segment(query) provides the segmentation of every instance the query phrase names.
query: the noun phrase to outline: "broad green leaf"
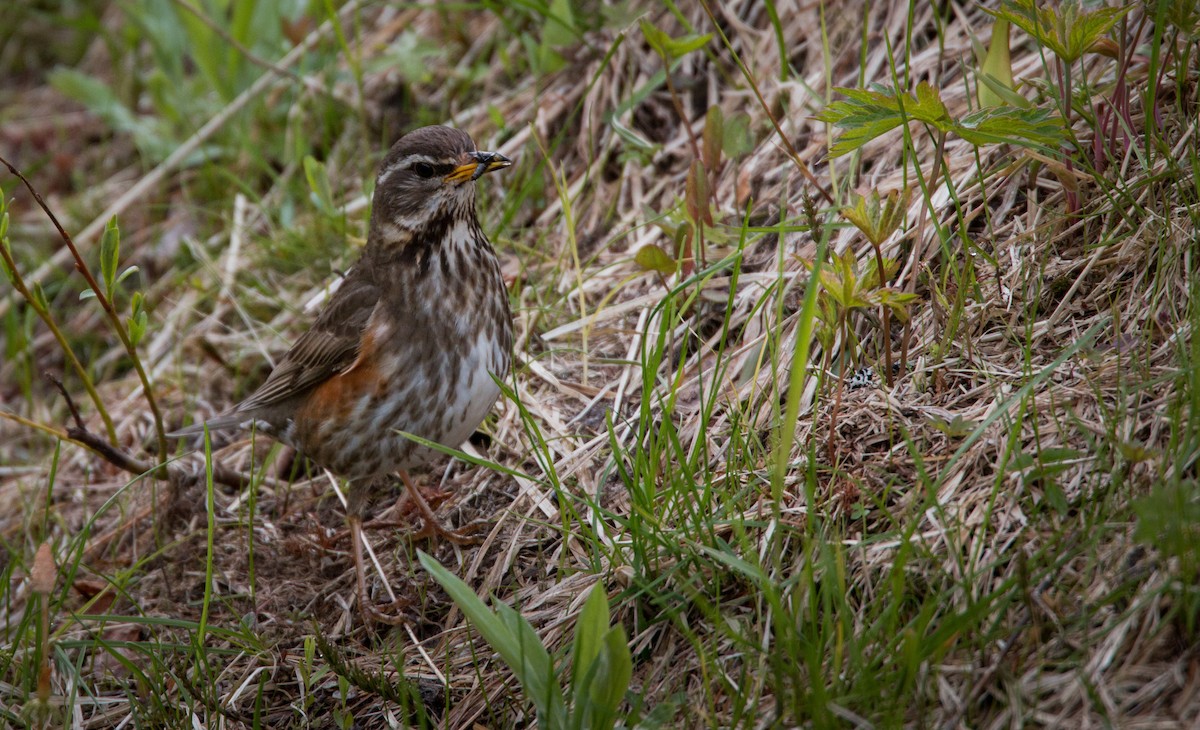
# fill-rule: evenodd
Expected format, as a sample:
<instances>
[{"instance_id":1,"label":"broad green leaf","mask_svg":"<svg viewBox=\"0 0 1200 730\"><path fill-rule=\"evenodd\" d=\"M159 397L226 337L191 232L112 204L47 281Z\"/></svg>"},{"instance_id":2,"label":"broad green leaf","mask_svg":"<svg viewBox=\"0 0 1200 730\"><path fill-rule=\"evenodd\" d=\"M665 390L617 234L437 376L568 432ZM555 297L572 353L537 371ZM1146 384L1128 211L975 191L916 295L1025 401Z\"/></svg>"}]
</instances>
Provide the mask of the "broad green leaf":
<instances>
[{"instance_id":1,"label":"broad green leaf","mask_svg":"<svg viewBox=\"0 0 1200 730\"><path fill-rule=\"evenodd\" d=\"M713 37L711 33L702 35L690 34L676 39L671 37L652 23L644 19L639 22L640 27L650 46L663 57L669 60L673 60L681 57L706 45Z\"/></svg>"},{"instance_id":2,"label":"broad green leaf","mask_svg":"<svg viewBox=\"0 0 1200 730\"><path fill-rule=\"evenodd\" d=\"M991 79L996 83L1010 90L1015 89L1011 64L1010 45L1010 22L1004 18L997 18L993 26L990 44L979 73L980 82L984 76ZM985 83L978 83L977 92L980 106L985 108L1004 104L1007 101L992 89L992 85Z\"/></svg>"},{"instance_id":3,"label":"broad green leaf","mask_svg":"<svg viewBox=\"0 0 1200 730\"><path fill-rule=\"evenodd\" d=\"M533 702L538 711L540 727L561 728L565 723L565 705L548 653L527 621L514 610L502 602L495 601L496 611L492 612L464 582L423 551L418 551L419 562L447 592L488 643L516 675L526 694Z\"/></svg>"},{"instance_id":4,"label":"broad green leaf","mask_svg":"<svg viewBox=\"0 0 1200 730\"><path fill-rule=\"evenodd\" d=\"M674 274L676 267L676 262L658 246L653 244L649 244L639 249L635 256L635 262L645 270L657 272L664 275Z\"/></svg>"},{"instance_id":5,"label":"broad green leaf","mask_svg":"<svg viewBox=\"0 0 1200 730\"><path fill-rule=\"evenodd\" d=\"M607 597L602 583L593 587L576 622L575 633L572 650L572 688L573 708L570 725L573 729L589 727L605 727L595 723L590 706L591 702L591 687L597 679L598 668L597 661L604 647L605 636L609 629L609 613Z\"/></svg>"},{"instance_id":6,"label":"broad green leaf","mask_svg":"<svg viewBox=\"0 0 1200 730\"><path fill-rule=\"evenodd\" d=\"M732 160L754 150L754 143L750 129L750 118L747 114L740 112L726 118L724 124L722 145L725 156Z\"/></svg>"},{"instance_id":7,"label":"broad green leaf","mask_svg":"<svg viewBox=\"0 0 1200 730\"><path fill-rule=\"evenodd\" d=\"M590 693L593 704L607 711L607 721L598 727L611 727L611 721L624 698L632 673L632 663L626 635L622 626L618 625L611 628L603 637L603 648L599 655L600 669L597 675L597 681L591 684Z\"/></svg>"},{"instance_id":8,"label":"broad green leaf","mask_svg":"<svg viewBox=\"0 0 1200 730\"><path fill-rule=\"evenodd\" d=\"M101 239L100 248L100 266L106 295L111 300L113 296L119 257L120 234L116 216L113 216L107 223Z\"/></svg>"},{"instance_id":9,"label":"broad green leaf","mask_svg":"<svg viewBox=\"0 0 1200 730\"><path fill-rule=\"evenodd\" d=\"M712 39L713 35L709 33L702 35L690 34L676 39L670 38L666 39L665 48L670 58L679 58L703 47Z\"/></svg>"},{"instance_id":10,"label":"broad green leaf","mask_svg":"<svg viewBox=\"0 0 1200 730\"><path fill-rule=\"evenodd\" d=\"M521 682L523 689L537 708L540 727L564 727L566 720L566 705L550 655L529 623L519 612L502 602L494 600L496 614L516 641L517 651L511 662L506 658L506 662Z\"/></svg>"},{"instance_id":11,"label":"broad green leaf","mask_svg":"<svg viewBox=\"0 0 1200 730\"><path fill-rule=\"evenodd\" d=\"M573 683L582 683L601 648L601 642L609 627L609 611L607 598L602 584L597 583L593 588L577 620L576 624L572 655L573 666L572 671ZM579 687L575 686L575 691L578 698Z\"/></svg>"}]
</instances>

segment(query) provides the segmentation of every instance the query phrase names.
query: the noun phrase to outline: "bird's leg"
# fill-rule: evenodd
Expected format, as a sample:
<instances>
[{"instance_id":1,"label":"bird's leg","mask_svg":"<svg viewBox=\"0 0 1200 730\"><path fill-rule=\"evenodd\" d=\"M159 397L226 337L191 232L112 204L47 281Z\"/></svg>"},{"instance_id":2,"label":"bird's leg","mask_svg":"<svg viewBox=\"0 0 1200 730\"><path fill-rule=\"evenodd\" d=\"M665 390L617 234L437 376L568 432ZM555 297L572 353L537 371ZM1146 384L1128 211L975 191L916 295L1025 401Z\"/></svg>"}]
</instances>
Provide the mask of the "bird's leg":
<instances>
[{"instance_id":1,"label":"bird's leg","mask_svg":"<svg viewBox=\"0 0 1200 730\"><path fill-rule=\"evenodd\" d=\"M406 470L400 470L399 474L403 482L413 499L422 518L423 524L420 530L413 532L408 535L411 539L440 538L458 545L468 545L480 543L482 539L469 533L483 525L469 525L464 530L454 531L443 526L416 486L412 483Z\"/></svg>"},{"instance_id":2,"label":"bird's leg","mask_svg":"<svg viewBox=\"0 0 1200 730\"><path fill-rule=\"evenodd\" d=\"M350 532L352 554L355 566L357 594L360 609L365 621L374 621L390 625L400 625L407 622L407 618L401 614L385 614L375 606L368 593L366 585L366 567L363 554L364 538L362 513L367 505L367 485L351 483L347 500L347 521Z\"/></svg>"}]
</instances>

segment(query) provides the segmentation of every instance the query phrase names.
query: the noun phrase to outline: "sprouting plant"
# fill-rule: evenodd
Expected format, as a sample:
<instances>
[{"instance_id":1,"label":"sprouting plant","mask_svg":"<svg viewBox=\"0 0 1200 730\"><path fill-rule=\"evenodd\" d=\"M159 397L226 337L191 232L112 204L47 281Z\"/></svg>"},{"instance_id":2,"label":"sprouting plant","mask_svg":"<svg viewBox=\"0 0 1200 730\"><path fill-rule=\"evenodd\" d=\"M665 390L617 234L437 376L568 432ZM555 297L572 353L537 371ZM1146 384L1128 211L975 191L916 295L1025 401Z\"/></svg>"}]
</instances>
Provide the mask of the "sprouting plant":
<instances>
[{"instance_id":1,"label":"sprouting plant","mask_svg":"<svg viewBox=\"0 0 1200 730\"><path fill-rule=\"evenodd\" d=\"M548 730L603 730L618 727L618 711L624 699L632 674L632 661L623 626L610 626L608 600L602 585L594 587L578 617L571 654L573 662L569 692L564 692L550 655L527 620L518 612L503 602L494 601L495 610L488 608L472 589L424 552L418 552L419 562L440 584L518 678L526 695L535 706L539 727Z\"/></svg>"},{"instance_id":2,"label":"sprouting plant","mask_svg":"<svg viewBox=\"0 0 1200 730\"><path fill-rule=\"evenodd\" d=\"M884 272L888 269L882 251L882 243L895 232L903 222L909 196L901 197L899 191L893 191L888 195L886 204L881 207L881 200L877 191L873 191L869 199L859 196L854 206L842 208L839 213L862 232L874 248L876 272ZM890 388L892 383L893 369L890 341L890 306L884 303L881 307L882 333L883 337L882 348L885 356L886 380ZM888 277L884 277L879 284L884 283Z\"/></svg>"},{"instance_id":3,"label":"sprouting plant","mask_svg":"<svg viewBox=\"0 0 1200 730\"><path fill-rule=\"evenodd\" d=\"M821 325L817 333L825 354L824 368L827 372L831 366L834 338L841 335L843 358L839 369L837 395L831 412L828 448L831 461L834 454L836 424L846 372L850 363L845 356L856 362L859 344L849 323L853 314L881 307L903 321L908 319L908 305L917 298L915 294L900 292L882 285L895 271L898 262L884 258L870 261L862 272L853 250L848 248L841 256L835 256L832 263L816 267L813 262L801 259L806 268L817 273L820 289L818 301L818 316Z\"/></svg>"}]
</instances>

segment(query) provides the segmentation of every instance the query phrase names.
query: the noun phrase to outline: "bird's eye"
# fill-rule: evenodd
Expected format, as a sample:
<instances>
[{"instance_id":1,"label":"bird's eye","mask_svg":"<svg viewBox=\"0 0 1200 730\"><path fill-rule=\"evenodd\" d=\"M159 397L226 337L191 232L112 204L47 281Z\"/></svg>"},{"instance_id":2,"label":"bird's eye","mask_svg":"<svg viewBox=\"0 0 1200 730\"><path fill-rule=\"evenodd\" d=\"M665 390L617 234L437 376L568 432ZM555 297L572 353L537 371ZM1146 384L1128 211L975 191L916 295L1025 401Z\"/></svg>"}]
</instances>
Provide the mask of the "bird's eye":
<instances>
[{"instance_id":1,"label":"bird's eye","mask_svg":"<svg viewBox=\"0 0 1200 730\"><path fill-rule=\"evenodd\" d=\"M425 162L417 162L412 168L417 175L422 178L427 179L431 178L434 174L434 170L433 166Z\"/></svg>"}]
</instances>

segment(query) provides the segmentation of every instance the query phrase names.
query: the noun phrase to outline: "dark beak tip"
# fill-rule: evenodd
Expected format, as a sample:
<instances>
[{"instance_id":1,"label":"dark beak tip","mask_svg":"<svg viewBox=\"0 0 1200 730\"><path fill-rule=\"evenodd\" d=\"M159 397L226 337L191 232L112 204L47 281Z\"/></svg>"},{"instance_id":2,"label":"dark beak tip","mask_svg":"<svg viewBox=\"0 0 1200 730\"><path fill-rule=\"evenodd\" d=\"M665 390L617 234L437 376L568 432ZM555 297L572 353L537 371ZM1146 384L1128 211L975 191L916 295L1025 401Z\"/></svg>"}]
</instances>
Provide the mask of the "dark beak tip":
<instances>
[{"instance_id":1,"label":"dark beak tip","mask_svg":"<svg viewBox=\"0 0 1200 730\"><path fill-rule=\"evenodd\" d=\"M478 166L471 178L473 180L477 180L485 173L511 166L513 162L509 157L497 152L486 152L480 151L473 154Z\"/></svg>"}]
</instances>

